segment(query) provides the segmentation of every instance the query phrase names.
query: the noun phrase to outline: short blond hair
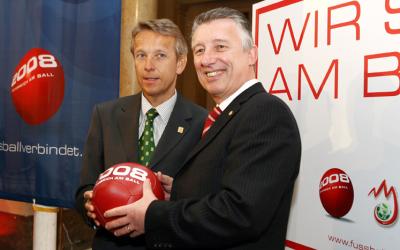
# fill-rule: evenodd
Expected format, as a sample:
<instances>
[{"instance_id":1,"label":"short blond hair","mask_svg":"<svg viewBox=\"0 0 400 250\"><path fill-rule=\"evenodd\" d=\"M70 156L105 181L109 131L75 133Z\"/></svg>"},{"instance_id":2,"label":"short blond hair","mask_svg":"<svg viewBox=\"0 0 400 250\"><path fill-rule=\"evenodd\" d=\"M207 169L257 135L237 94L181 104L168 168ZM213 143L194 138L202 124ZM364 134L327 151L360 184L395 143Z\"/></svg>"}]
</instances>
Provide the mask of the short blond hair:
<instances>
[{"instance_id":1,"label":"short blond hair","mask_svg":"<svg viewBox=\"0 0 400 250\"><path fill-rule=\"evenodd\" d=\"M175 23L168 19L153 19L155 20L140 21L134 28L132 32L132 41L135 39L135 36L142 31L147 30L155 32L165 36L170 36L175 38L175 51L178 58L182 56L186 56L188 52L188 47L186 41L179 28ZM134 43L132 42L131 51L133 54L134 50Z\"/></svg>"}]
</instances>

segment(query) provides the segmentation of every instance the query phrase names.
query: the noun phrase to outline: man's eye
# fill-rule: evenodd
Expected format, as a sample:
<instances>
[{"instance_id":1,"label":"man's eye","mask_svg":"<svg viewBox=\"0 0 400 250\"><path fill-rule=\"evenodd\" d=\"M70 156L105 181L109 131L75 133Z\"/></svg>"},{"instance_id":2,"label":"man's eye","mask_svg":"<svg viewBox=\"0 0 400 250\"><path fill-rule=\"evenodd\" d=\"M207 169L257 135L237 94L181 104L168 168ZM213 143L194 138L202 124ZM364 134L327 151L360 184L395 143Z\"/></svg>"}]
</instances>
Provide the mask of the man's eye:
<instances>
[{"instance_id":1,"label":"man's eye","mask_svg":"<svg viewBox=\"0 0 400 250\"><path fill-rule=\"evenodd\" d=\"M161 59L168 57L167 56L167 55L163 53L160 53L156 55L156 58Z\"/></svg>"},{"instance_id":2,"label":"man's eye","mask_svg":"<svg viewBox=\"0 0 400 250\"><path fill-rule=\"evenodd\" d=\"M218 51L225 50L227 47L228 46L222 45L217 45L217 49Z\"/></svg>"},{"instance_id":3,"label":"man's eye","mask_svg":"<svg viewBox=\"0 0 400 250\"><path fill-rule=\"evenodd\" d=\"M146 56L143 54L139 53L135 55L135 58L140 59L142 59Z\"/></svg>"},{"instance_id":4,"label":"man's eye","mask_svg":"<svg viewBox=\"0 0 400 250\"><path fill-rule=\"evenodd\" d=\"M194 50L194 54L197 55L199 55L203 53L204 51L204 49L203 48L199 48L199 49Z\"/></svg>"}]
</instances>

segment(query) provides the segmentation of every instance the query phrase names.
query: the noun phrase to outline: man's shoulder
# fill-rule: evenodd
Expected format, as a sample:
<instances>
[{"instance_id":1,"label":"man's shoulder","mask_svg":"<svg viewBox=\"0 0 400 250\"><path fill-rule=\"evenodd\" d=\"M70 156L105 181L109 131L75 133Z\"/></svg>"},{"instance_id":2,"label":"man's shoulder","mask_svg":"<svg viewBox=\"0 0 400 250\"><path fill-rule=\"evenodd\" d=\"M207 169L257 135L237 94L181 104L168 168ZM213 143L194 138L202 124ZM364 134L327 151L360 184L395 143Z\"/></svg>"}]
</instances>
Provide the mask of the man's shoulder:
<instances>
[{"instance_id":1,"label":"man's shoulder","mask_svg":"<svg viewBox=\"0 0 400 250\"><path fill-rule=\"evenodd\" d=\"M242 94L243 98L247 98L245 97L247 96L249 103L258 103L262 104L275 103L278 105L288 106L287 105L280 97L271 94L267 92L260 82L258 82L258 83L250 87L245 91Z\"/></svg>"},{"instance_id":2,"label":"man's shoulder","mask_svg":"<svg viewBox=\"0 0 400 250\"><path fill-rule=\"evenodd\" d=\"M276 106L274 105L281 106L287 108L288 108L288 106L286 102L284 101L279 97L271 94L265 91L266 92L262 92L254 96L253 101L253 102L258 103L261 105L267 105L267 106L271 105Z\"/></svg>"},{"instance_id":3,"label":"man's shoulder","mask_svg":"<svg viewBox=\"0 0 400 250\"><path fill-rule=\"evenodd\" d=\"M282 118L285 117L291 120L295 121L294 115L288 104L283 100L279 97L271 94L265 91L260 91L252 96L243 106L243 110L242 115L246 117L246 119L250 120L258 120L259 122L263 122L262 119L252 119L247 116L253 116L262 117L260 116L269 117L278 117Z\"/></svg>"},{"instance_id":4,"label":"man's shoulder","mask_svg":"<svg viewBox=\"0 0 400 250\"><path fill-rule=\"evenodd\" d=\"M116 99L105 101L97 104L96 106L101 109L108 109L127 105L131 105L131 104L136 102L140 103L140 94L137 94L128 96L122 97L120 97Z\"/></svg>"}]
</instances>

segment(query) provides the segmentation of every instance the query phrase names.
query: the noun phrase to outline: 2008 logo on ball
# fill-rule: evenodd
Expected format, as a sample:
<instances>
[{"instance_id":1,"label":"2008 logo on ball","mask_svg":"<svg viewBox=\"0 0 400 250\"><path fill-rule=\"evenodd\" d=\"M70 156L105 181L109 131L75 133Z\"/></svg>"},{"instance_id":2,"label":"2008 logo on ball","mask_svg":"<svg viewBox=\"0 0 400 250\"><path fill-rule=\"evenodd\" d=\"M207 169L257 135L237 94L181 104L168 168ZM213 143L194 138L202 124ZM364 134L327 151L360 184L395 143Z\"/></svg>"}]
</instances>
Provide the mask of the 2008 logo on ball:
<instances>
[{"instance_id":1,"label":"2008 logo on ball","mask_svg":"<svg viewBox=\"0 0 400 250\"><path fill-rule=\"evenodd\" d=\"M13 76L11 86L11 94L13 102L17 112L26 123L32 125L38 125L50 119L59 109L62 103L64 96L64 74L62 66L55 56L48 51L41 48L33 48L22 58L17 67Z\"/></svg>"},{"instance_id":2,"label":"2008 logo on ball","mask_svg":"<svg viewBox=\"0 0 400 250\"><path fill-rule=\"evenodd\" d=\"M320 181L319 191L320 197L321 202L325 210L332 216L338 218L342 217L347 214L350 210L352 206L354 199L354 192L352 183L349 176L342 170L337 168L332 168L325 172Z\"/></svg>"}]
</instances>

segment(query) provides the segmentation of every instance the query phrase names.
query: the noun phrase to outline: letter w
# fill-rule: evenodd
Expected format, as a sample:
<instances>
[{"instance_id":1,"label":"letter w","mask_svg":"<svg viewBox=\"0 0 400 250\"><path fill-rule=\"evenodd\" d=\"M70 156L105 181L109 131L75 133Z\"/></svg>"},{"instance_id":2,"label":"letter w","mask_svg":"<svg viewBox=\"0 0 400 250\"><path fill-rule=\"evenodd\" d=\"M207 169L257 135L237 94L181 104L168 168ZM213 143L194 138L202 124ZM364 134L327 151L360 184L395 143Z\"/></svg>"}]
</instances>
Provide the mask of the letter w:
<instances>
[{"instance_id":1,"label":"letter w","mask_svg":"<svg viewBox=\"0 0 400 250\"><path fill-rule=\"evenodd\" d=\"M293 46L295 51L297 51L300 49L303 38L307 24L311 13L307 13L307 15L303 25L302 31L300 36L298 40L296 41L291 23L290 19L288 18L285 20L282 32L280 38L278 46L276 44L272 29L270 24L267 24L269 34L271 38L271 40L273 47L275 55L279 54L282 44L286 29L288 28L289 30Z\"/></svg>"}]
</instances>

